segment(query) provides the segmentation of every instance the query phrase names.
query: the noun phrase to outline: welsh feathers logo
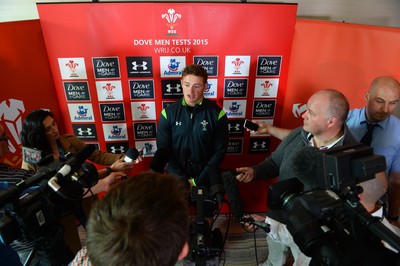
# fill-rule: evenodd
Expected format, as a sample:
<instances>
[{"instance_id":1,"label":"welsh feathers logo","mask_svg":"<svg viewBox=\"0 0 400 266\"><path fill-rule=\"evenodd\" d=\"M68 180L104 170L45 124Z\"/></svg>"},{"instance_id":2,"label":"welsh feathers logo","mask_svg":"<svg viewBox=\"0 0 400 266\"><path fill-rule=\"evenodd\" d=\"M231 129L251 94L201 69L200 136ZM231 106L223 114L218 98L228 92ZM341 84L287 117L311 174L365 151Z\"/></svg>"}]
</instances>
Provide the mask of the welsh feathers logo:
<instances>
[{"instance_id":1,"label":"welsh feathers logo","mask_svg":"<svg viewBox=\"0 0 400 266\"><path fill-rule=\"evenodd\" d=\"M165 13L161 15L162 19L166 20L166 25L168 28L166 36L176 36L178 35L175 28L176 27L178 23L177 22L178 19L181 19L182 15L177 13L176 12L175 10L171 8L172 9L168 9L167 13Z\"/></svg>"}]
</instances>

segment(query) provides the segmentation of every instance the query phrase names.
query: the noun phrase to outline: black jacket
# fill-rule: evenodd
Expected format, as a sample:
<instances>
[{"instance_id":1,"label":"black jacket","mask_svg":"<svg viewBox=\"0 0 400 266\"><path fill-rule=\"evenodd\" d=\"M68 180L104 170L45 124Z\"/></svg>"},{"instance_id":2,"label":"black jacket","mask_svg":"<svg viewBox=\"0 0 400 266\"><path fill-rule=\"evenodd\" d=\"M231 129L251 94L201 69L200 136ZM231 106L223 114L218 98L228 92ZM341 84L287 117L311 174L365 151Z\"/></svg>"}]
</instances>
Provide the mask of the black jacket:
<instances>
[{"instance_id":1,"label":"black jacket","mask_svg":"<svg viewBox=\"0 0 400 266\"><path fill-rule=\"evenodd\" d=\"M193 108L188 107L183 99L170 105L162 111L158 124L157 135L157 145L158 149L162 147L171 150L171 159L168 166L167 171L172 174L185 178L194 178L197 185L209 185L210 179L210 175L219 174L219 167L223 160L226 150L228 142L228 120L225 111L214 102L208 99L203 99L202 103L198 104Z\"/></svg>"}]
</instances>

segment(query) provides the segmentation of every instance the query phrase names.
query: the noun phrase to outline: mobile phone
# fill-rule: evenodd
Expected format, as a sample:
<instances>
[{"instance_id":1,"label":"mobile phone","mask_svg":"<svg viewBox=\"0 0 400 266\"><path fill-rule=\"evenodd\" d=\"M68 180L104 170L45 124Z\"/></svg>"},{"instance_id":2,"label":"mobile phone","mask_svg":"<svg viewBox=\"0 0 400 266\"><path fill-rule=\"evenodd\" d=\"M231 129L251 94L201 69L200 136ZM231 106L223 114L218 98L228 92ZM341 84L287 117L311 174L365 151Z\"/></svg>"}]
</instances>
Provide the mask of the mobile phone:
<instances>
[{"instance_id":1,"label":"mobile phone","mask_svg":"<svg viewBox=\"0 0 400 266\"><path fill-rule=\"evenodd\" d=\"M246 119L244 122L244 126L243 124L244 127L253 131L257 131L259 127L258 125L254 123L249 120Z\"/></svg>"}]
</instances>

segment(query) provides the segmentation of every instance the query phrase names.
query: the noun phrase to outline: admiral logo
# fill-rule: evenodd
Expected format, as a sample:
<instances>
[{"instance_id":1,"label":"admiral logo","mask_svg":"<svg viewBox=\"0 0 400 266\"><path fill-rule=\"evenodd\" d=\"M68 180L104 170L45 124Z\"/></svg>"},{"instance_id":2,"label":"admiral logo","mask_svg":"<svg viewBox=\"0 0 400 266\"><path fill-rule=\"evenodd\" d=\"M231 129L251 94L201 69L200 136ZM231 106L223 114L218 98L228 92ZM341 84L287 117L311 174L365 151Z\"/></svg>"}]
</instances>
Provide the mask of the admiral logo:
<instances>
[{"instance_id":1,"label":"admiral logo","mask_svg":"<svg viewBox=\"0 0 400 266\"><path fill-rule=\"evenodd\" d=\"M194 63L203 67L207 72L209 76L217 76L218 74L218 57L216 56L213 57L209 56L195 56L194 59Z\"/></svg>"},{"instance_id":2,"label":"admiral logo","mask_svg":"<svg viewBox=\"0 0 400 266\"><path fill-rule=\"evenodd\" d=\"M274 115L276 103L276 100L269 100L264 101L260 100L255 100L253 104L253 117L273 117Z\"/></svg>"},{"instance_id":3,"label":"admiral logo","mask_svg":"<svg viewBox=\"0 0 400 266\"><path fill-rule=\"evenodd\" d=\"M162 99L178 99L182 97L183 95L183 93L181 85L180 80L161 80L162 92Z\"/></svg>"},{"instance_id":4,"label":"admiral logo","mask_svg":"<svg viewBox=\"0 0 400 266\"><path fill-rule=\"evenodd\" d=\"M135 146L137 150L143 149L143 153L146 157L153 156L154 156L155 152L157 148L156 143L156 141L152 141L146 140L148 141L135 141Z\"/></svg>"},{"instance_id":5,"label":"admiral logo","mask_svg":"<svg viewBox=\"0 0 400 266\"><path fill-rule=\"evenodd\" d=\"M279 76L280 74L282 56L259 56L258 58L257 71L257 76Z\"/></svg>"},{"instance_id":6,"label":"admiral logo","mask_svg":"<svg viewBox=\"0 0 400 266\"><path fill-rule=\"evenodd\" d=\"M141 139L156 138L156 123L154 122L148 123L134 123L134 129L135 139Z\"/></svg>"},{"instance_id":7,"label":"admiral logo","mask_svg":"<svg viewBox=\"0 0 400 266\"><path fill-rule=\"evenodd\" d=\"M96 128L94 124L72 124L74 134L78 139L85 140L97 140L97 133Z\"/></svg>"},{"instance_id":8,"label":"admiral logo","mask_svg":"<svg viewBox=\"0 0 400 266\"><path fill-rule=\"evenodd\" d=\"M246 102L246 100L224 100L224 109L226 113L228 118L234 117L237 118L245 118Z\"/></svg>"},{"instance_id":9,"label":"admiral logo","mask_svg":"<svg viewBox=\"0 0 400 266\"><path fill-rule=\"evenodd\" d=\"M155 109L155 102L131 102L131 106L132 116L133 120L156 120Z\"/></svg>"},{"instance_id":10,"label":"admiral logo","mask_svg":"<svg viewBox=\"0 0 400 266\"><path fill-rule=\"evenodd\" d=\"M269 98L276 98L278 93L279 78L266 78L262 79L258 78L256 80L255 86L254 97L257 98L264 98L262 97Z\"/></svg>"},{"instance_id":11,"label":"admiral logo","mask_svg":"<svg viewBox=\"0 0 400 266\"><path fill-rule=\"evenodd\" d=\"M153 77L152 58L150 57L126 57L127 67L128 73L128 77Z\"/></svg>"},{"instance_id":12,"label":"admiral logo","mask_svg":"<svg viewBox=\"0 0 400 266\"><path fill-rule=\"evenodd\" d=\"M166 36L178 36L177 32L175 28L178 24L177 21L182 18L182 15L178 13L172 8L168 9L167 13L162 14L161 17L163 19L166 21L166 25L168 29L167 32Z\"/></svg>"},{"instance_id":13,"label":"admiral logo","mask_svg":"<svg viewBox=\"0 0 400 266\"><path fill-rule=\"evenodd\" d=\"M118 143L106 143L106 148L107 152L108 152L112 153L117 154L125 153L129 148L129 143L127 142L120 142Z\"/></svg>"},{"instance_id":14,"label":"admiral logo","mask_svg":"<svg viewBox=\"0 0 400 266\"><path fill-rule=\"evenodd\" d=\"M87 78L86 73L86 69L84 61L84 58L58 58L58 61L62 79L85 79Z\"/></svg>"},{"instance_id":15,"label":"admiral logo","mask_svg":"<svg viewBox=\"0 0 400 266\"><path fill-rule=\"evenodd\" d=\"M249 153L268 153L270 149L270 145L271 139L269 138L250 138L249 145Z\"/></svg>"},{"instance_id":16,"label":"admiral logo","mask_svg":"<svg viewBox=\"0 0 400 266\"><path fill-rule=\"evenodd\" d=\"M77 121L81 122L82 121L94 122L93 113L92 107L91 104L68 104L69 111L70 113L70 117L72 122L77 122Z\"/></svg>"},{"instance_id":17,"label":"admiral logo","mask_svg":"<svg viewBox=\"0 0 400 266\"><path fill-rule=\"evenodd\" d=\"M186 65L186 60L185 56L173 56L175 57L167 56L160 56L160 69L161 77L178 77L180 78L182 74L182 71Z\"/></svg>"},{"instance_id":18,"label":"admiral logo","mask_svg":"<svg viewBox=\"0 0 400 266\"><path fill-rule=\"evenodd\" d=\"M96 78L118 78L120 77L119 66L118 57L112 57L108 58L92 58L95 77Z\"/></svg>"},{"instance_id":19,"label":"admiral logo","mask_svg":"<svg viewBox=\"0 0 400 266\"><path fill-rule=\"evenodd\" d=\"M248 80L246 79L225 79L224 90L224 97L228 98L230 97L235 98L233 97L246 98L247 94L248 84Z\"/></svg>"},{"instance_id":20,"label":"admiral logo","mask_svg":"<svg viewBox=\"0 0 400 266\"><path fill-rule=\"evenodd\" d=\"M65 82L63 83L67 101L89 101L90 99L88 84L87 82Z\"/></svg>"},{"instance_id":21,"label":"admiral logo","mask_svg":"<svg viewBox=\"0 0 400 266\"><path fill-rule=\"evenodd\" d=\"M204 89L203 93L205 98L217 98L218 85L218 79L210 79L209 77L208 82L208 86Z\"/></svg>"},{"instance_id":22,"label":"admiral logo","mask_svg":"<svg viewBox=\"0 0 400 266\"><path fill-rule=\"evenodd\" d=\"M154 81L152 80L131 80L129 81L130 95L132 100L139 99L146 99L146 98L150 99L154 99Z\"/></svg>"},{"instance_id":23,"label":"admiral logo","mask_svg":"<svg viewBox=\"0 0 400 266\"><path fill-rule=\"evenodd\" d=\"M170 62L167 67L168 67L169 71L165 71L163 72L163 76L174 76L178 75L180 76L182 75L182 71L179 71L179 66L181 62L176 61L176 59L171 59Z\"/></svg>"},{"instance_id":24,"label":"admiral logo","mask_svg":"<svg viewBox=\"0 0 400 266\"><path fill-rule=\"evenodd\" d=\"M125 121L125 119L124 108L123 103L117 103L113 104L100 104L100 109L102 120L103 122L114 121Z\"/></svg>"},{"instance_id":25,"label":"admiral logo","mask_svg":"<svg viewBox=\"0 0 400 266\"><path fill-rule=\"evenodd\" d=\"M228 145L226 153L229 154L242 154L243 140L244 139L230 139L228 143Z\"/></svg>"},{"instance_id":26,"label":"admiral logo","mask_svg":"<svg viewBox=\"0 0 400 266\"><path fill-rule=\"evenodd\" d=\"M243 136L244 134L244 130L243 125L244 121L242 120L228 120L228 132L229 136Z\"/></svg>"},{"instance_id":27,"label":"admiral logo","mask_svg":"<svg viewBox=\"0 0 400 266\"><path fill-rule=\"evenodd\" d=\"M103 126L104 137L105 141L115 141L128 140L127 133L127 128L126 123L115 123L113 124L105 124L101 125Z\"/></svg>"}]
</instances>

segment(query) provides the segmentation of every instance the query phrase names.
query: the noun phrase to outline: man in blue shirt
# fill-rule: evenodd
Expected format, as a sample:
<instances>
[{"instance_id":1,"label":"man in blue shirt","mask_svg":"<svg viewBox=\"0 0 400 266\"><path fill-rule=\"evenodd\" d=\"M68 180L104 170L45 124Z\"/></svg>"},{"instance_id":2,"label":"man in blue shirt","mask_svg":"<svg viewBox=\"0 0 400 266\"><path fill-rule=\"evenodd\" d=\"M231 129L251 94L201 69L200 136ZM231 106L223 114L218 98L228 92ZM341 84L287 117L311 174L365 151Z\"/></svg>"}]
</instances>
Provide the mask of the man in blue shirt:
<instances>
[{"instance_id":1,"label":"man in blue shirt","mask_svg":"<svg viewBox=\"0 0 400 266\"><path fill-rule=\"evenodd\" d=\"M400 124L400 120L396 117L393 114L400 97L400 85L398 81L392 77L383 76L375 79L371 84L369 91L366 96L367 104L364 108L351 110L349 114L346 122L350 130L356 139L361 140L367 131L367 123L375 125L373 131L370 146L374 148L374 153L384 155L386 160L386 175L388 178L388 212L387 217L390 221L397 222L400 203Z\"/></svg>"}]
</instances>

